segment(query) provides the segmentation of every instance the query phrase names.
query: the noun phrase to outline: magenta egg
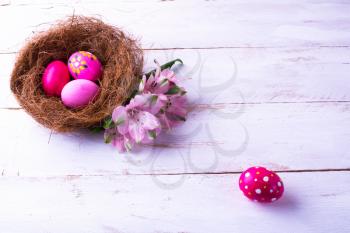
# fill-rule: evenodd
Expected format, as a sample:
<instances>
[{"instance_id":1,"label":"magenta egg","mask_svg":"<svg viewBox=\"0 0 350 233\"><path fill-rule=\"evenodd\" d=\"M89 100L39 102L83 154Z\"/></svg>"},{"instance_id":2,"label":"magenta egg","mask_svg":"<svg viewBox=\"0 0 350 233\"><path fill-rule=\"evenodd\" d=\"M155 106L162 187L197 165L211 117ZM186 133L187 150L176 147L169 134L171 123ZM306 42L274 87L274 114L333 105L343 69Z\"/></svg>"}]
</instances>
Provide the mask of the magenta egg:
<instances>
[{"instance_id":1,"label":"magenta egg","mask_svg":"<svg viewBox=\"0 0 350 233\"><path fill-rule=\"evenodd\" d=\"M59 97L64 86L69 82L70 78L68 69L67 65L63 62L58 60L54 60L56 61L51 62L46 68L42 77L42 84L45 94L49 96L57 96Z\"/></svg>"},{"instance_id":2,"label":"magenta egg","mask_svg":"<svg viewBox=\"0 0 350 233\"><path fill-rule=\"evenodd\" d=\"M284 191L284 186L282 181L280 177L274 172L267 169L263 167L251 167L241 173L239 180L239 186L244 195L250 199L254 201L263 202L273 202L279 199L282 195Z\"/></svg>"},{"instance_id":3,"label":"magenta egg","mask_svg":"<svg viewBox=\"0 0 350 233\"><path fill-rule=\"evenodd\" d=\"M87 105L91 102L93 101L94 97L98 94L99 90L99 86L95 83L89 80L82 79L78 79L70 82L66 84L62 90L61 95L62 102L63 102L65 106L72 108L76 108L83 107Z\"/></svg>"},{"instance_id":4,"label":"magenta egg","mask_svg":"<svg viewBox=\"0 0 350 233\"><path fill-rule=\"evenodd\" d=\"M101 78L103 71L102 65L101 64L97 57L91 53L86 51L78 51L80 52L76 52L71 55L68 61L68 65L69 71L75 80L76 79L84 79L88 80L95 81Z\"/></svg>"}]
</instances>

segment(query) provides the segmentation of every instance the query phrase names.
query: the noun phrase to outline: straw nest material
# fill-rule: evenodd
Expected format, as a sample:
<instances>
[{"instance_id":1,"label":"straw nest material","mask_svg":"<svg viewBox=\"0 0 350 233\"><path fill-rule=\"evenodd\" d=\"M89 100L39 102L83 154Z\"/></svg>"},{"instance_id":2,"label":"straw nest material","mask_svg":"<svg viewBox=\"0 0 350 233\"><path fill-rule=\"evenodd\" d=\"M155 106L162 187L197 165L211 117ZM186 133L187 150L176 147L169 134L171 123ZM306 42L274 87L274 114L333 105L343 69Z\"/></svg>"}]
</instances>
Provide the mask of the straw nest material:
<instances>
[{"instance_id":1,"label":"straw nest material","mask_svg":"<svg viewBox=\"0 0 350 233\"><path fill-rule=\"evenodd\" d=\"M110 115L115 107L120 105L128 98L135 88L142 71L143 61L143 54L136 41L127 36L119 29L107 24L96 18L78 16L74 16L59 22L47 31L38 34L28 41L18 54L13 71L11 75L11 89L21 106L38 122L46 127L58 132L68 132L91 127L99 124L105 118ZM97 56L103 66L104 71L103 76L99 82L100 90L99 94L95 97L94 102L83 108L73 110L65 107L59 97L49 97L45 95L41 83L42 75L47 65L54 60L59 60L66 62L72 53L83 50L90 52Z\"/></svg>"}]
</instances>

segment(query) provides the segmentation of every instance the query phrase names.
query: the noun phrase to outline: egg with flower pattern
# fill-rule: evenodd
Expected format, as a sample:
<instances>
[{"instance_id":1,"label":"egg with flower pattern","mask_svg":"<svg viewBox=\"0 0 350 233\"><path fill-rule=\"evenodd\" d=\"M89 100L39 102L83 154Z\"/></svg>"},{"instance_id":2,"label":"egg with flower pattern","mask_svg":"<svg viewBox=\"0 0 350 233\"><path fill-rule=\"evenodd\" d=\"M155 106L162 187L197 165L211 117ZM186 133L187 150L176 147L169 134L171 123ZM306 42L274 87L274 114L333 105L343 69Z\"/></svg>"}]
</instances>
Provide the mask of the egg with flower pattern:
<instances>
[{"instance_id":1,"label":"egg with flower pattern","mask_svg":"<svg viewBox=\"0 0 350 233\"><path fill-rule=\"evenodd\" d=\"M284 191L284 186L282 181L280 177L274 172L267 169L263 167L250 167L242 173L239 179L239 186L244 195L250 199L254 201L263 202L273 202L279 199L282 195Z\"/></svg>"},{"instance_id":2,"label":"egg with flower pattern","mask_svg":"<svg viewBox=\"0 0 350 233\"><path fill-rule=\"evenodd\" d=\"M74 79L84 79L92 81L96 81L101 78L101 77L103 73L103 69L101 64L97 57L93 54L89 52L85 51L79 51L74 53L70 56L70 57L68 61L68 68L70 73Z\"/></svg>"}]
</instances>

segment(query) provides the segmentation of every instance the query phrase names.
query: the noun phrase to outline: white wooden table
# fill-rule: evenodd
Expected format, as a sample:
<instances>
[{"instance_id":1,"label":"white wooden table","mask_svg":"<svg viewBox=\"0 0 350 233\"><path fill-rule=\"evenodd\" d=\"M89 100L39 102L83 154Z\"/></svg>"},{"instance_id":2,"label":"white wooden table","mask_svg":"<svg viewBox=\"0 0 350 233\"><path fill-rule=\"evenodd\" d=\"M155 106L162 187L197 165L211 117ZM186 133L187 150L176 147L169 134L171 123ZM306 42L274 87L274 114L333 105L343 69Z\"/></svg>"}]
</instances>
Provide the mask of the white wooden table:
<instances>
[{"instance_id":1,"label":"white wooden table","mask_svg":"<svg viewBox=\"0 0 350 233\"><path fill-rule=\"evenodd\" d=\"M350 2L346 0L222 1L140 1L0 0L0 146L0 233L31 232L35 233L120 232L216 232L288 232L350 232L350 148ZM34 32L44 30L57 20L73 13L99 17L109 23L119 26L140 39L147 62L146 70L150 68L155 57L161 62L178 57L183 59L186 65L178 71L186 78L184 85L188 90L193 109L187 122L171 134L161 138L154 147L142 147L129 154L118 154L116 150L102 142L102 135L55 134L37 124L19 107L9 89L9 78L17 51ZM259 165L278 171L286 186L285 194L281 200L267 205L251 202L240 193L237 182L239 174L244 168Z\"/></svg>"}]
</instances>

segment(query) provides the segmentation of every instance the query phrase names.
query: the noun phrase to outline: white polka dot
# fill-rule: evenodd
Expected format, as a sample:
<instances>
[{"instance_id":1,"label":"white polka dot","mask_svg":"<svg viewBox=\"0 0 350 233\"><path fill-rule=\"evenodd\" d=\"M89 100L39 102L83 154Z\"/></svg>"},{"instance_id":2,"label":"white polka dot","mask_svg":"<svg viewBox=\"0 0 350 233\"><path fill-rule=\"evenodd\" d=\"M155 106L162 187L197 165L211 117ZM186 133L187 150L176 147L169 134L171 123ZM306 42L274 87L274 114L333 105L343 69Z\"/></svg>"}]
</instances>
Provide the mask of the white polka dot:
<instances>
[{"instance_id":1,"label":"white polka dot","mask_svg":"<svg viewBox=\"0 0 350 233\"><path fill-rule=\"evenodd\" d=\"M277 184L280 188L282 185L282 183L281 182L277 182Z\"/></svg>"},{"instance_id":2,"label":"white polka dot","mask_svg":"<svg viewBox=\"0 0 350 233\"><path fill-rule=\"evenodd\" d=\"M254 181L257 182L257 178L255 178Z\"/></svg>"},{"instance_id":3,"label":"white polka dot","mask_svg":"<svg viewBox=\"0 0 350 233\"><path fill-rule=\"evenodd\" d=\"M276 198L272 198L271 201L272 202L278 200Z\"/></svg>"},{"instance_id":4,"label":"white polka dot","mask_svg":"<svg viewBox=\"0 0 350 233\"><path fill-rule=\"evenodd\" d=\"M77 67L81 64L79 62L75 62L74 65L76 67Z\"/></svg>"},{"instance_id":5,"label":"white polka dot","mask_svg":"<svg viewBox=\"0 0 350 233\"><path fill-rule=\"evenodd\" d=\"M254 191L258 194L261 194L261 189L257 189Z\"/></svg>"},{"instance_id":6,"label":"white polka dot","mask_svg":"<svg viewBox=\"0 0 350 233\"><path fill-rule=\"evenodd\" d=\"M268 176L264 176L263 179L264 182L268 182L269 181L269 177Z\"/></svg>"},{"instance_id":7,"label":"white polka dot","mask_svg":"<svg viewBox=\"0 0 350 233\"><path fill-rule=\"evenodd\" d=\"M273 191L273 189L270 189L270 193L274 192Z\"/></svg>"},{"instance_id":8,"label":"white polka dot","mask_svg":"<svg viewBox=\"0 0 350 233\"><path fill-rule=\"evenodd\" d=\"M245 185L244 188L247 189L248 189L248 185Z\"/></svg>"},{"instance_id":9,"label":"white polka dot","mask_svg":"<svg viewBox=\"0 0 350 233\"><path fill-rule=\"evenodd\" d=\"M249 177L250 175L250 173L248 171L246 174L245 172L245 177Z\"/></svg>"}]
</instances>

